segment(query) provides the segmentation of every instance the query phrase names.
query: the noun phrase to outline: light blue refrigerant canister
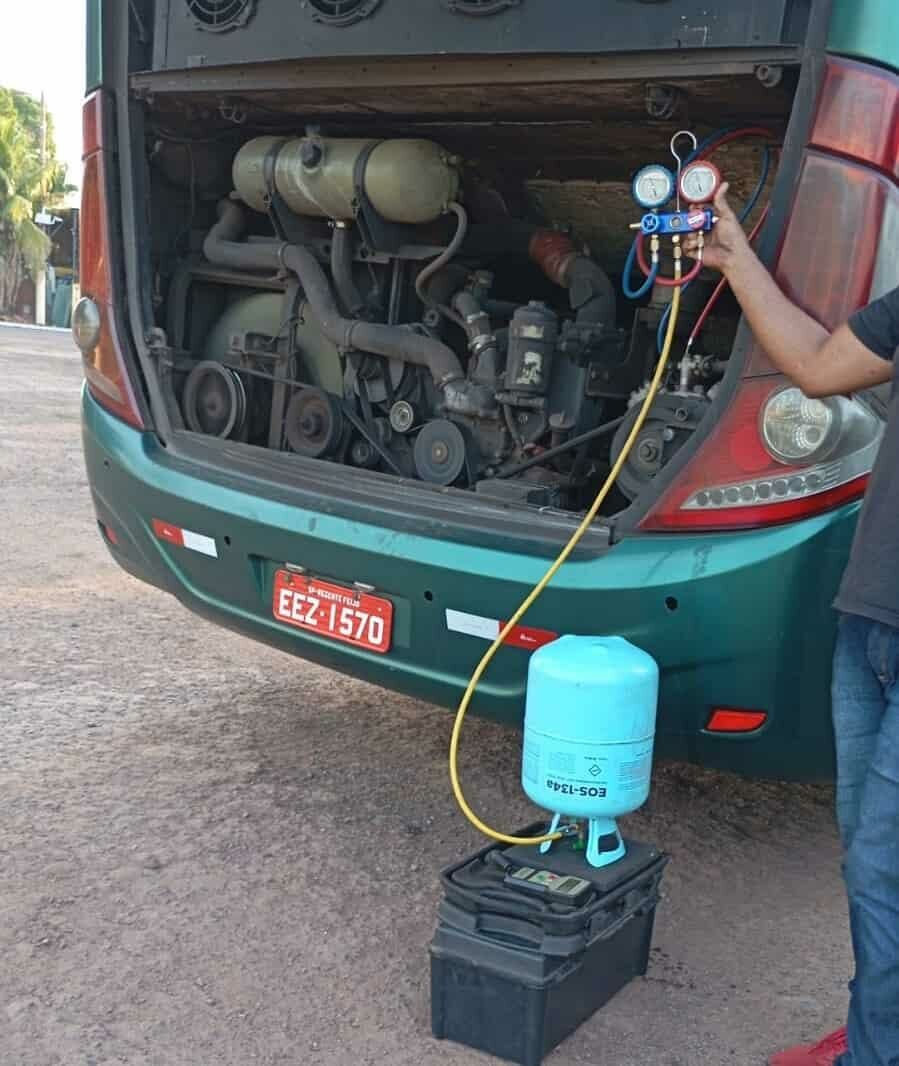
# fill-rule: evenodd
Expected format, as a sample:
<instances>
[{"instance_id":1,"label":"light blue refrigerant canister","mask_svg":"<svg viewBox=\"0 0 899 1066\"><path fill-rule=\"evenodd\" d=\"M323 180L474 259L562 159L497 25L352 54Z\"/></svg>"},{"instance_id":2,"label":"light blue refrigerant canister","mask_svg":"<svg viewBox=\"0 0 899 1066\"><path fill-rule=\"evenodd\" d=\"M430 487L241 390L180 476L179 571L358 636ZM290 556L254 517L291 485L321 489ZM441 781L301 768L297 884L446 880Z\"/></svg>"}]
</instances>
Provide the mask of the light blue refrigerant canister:
<instances>
[{"instance_id":1,"label":"light blue refrigerant canister","mask_svg":"<svg viewBox=\"0 0 899 1066\"><path fill-rule=\"evenodd\" d=\"M533 802L555 813L551 829L557 829L561 816L590 820L586 856L592 867L603 867L623 857L626 849L614 819L637 810L649 796L660 671L653 657L620 637L577 636L567 635L538 649L530 659L523 744L522 786Z\"/></svg>"}]
</instances>

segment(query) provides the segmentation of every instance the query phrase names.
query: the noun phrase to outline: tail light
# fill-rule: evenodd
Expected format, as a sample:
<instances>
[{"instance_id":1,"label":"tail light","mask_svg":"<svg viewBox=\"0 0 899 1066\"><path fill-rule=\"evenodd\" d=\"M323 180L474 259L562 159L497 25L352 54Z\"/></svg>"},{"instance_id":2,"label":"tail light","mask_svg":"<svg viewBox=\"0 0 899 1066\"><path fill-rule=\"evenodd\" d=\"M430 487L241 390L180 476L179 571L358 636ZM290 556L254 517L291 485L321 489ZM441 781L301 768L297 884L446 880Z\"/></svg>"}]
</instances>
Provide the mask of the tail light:
<instances>
[{"instance_id":1,"label":"tail light","mask_svg":"<svg viewBox=\"0 0 899 1066\"><path fill-rule=\"evenodd\" d=\"M810 401L778 374L744 381L724 415L680 477L642 524L642 529L691 529L752 528L809 517L861 497L882 436L883 422L859 400ZM804 406L819 403L828 414L804 412ZM804 458L794 458L804 450Z\"/></svg>"},{"instance_id":2,"label":"tail light","mask_svg":"<svg viewBox=\"0 0 899 1066\"><path fill-rule=\"evenodd\" d=\"M812 516L862 497L882 434L882 422L859 398L810 401L779 375L756 343L749 353L745 376L717 424L640 525L647 530L682 530L754 528ZM899 229L899 188L894 177L899 159L899 77L852 62L830 60L811 141L818 147L807 150L776 269L777 280L788 296L829 329L837 328L859 305L899 284L899 260L895 255Z\"/></svg>"},{"instance_id":3,"label":"tail light","mask_svg":"<svg viewBox=\"0 0 899 1066\"><path fill-rule=\"evenodd\" d=\"M85 101L83 116L84 146L84 164L80 237L80 252L82 300L73 313L73 335L82 353L85 377L92 395L106 409L137 428L145 427L130 378L120 340L114 306L115 289L112 268L105 165L106 159L103 137L103 96L98 91Z\"/></svg>"}]
</instances>

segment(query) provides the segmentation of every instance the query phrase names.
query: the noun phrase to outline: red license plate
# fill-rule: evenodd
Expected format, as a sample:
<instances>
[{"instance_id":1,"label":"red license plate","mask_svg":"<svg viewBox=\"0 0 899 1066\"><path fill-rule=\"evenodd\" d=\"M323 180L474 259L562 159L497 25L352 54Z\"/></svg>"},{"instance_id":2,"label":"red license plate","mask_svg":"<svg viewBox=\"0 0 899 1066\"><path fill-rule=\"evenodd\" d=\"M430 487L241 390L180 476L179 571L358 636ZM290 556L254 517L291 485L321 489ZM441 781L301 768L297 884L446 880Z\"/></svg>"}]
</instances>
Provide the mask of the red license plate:
<instances>
[{"instance_id":1,"label":"red license plate","mask_svg":"<svg viewBox=\"0 0 899 1066\"><path fill-rule=\"evenodd\" d=\"M380 653L388 652L391 643L393 604L388 600L356 589L318 580L284 570L278 570L275 574L273 596L273 613L277 620L340 641Z\"/></svg>"}]
</instances>

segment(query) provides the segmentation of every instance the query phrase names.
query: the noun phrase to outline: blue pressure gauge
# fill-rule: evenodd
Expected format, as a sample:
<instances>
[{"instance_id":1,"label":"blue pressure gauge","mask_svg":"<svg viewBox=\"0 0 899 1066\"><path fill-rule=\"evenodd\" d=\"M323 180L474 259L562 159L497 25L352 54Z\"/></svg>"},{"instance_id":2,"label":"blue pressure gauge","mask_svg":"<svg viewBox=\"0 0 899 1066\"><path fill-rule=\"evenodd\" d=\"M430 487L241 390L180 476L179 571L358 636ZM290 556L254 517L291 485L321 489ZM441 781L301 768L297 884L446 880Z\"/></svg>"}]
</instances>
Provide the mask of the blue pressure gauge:
<instances>
[{"instance_id":1,"label":"blue pressure gauge","mask_svg":"<svg viewBox=\"0 0 899 1066\"><path fill-rule=\"evenodd\" d=\"M633 181L632 190L633 196L638 205L647 210L659 209L669 203L675 192L675 179L670 170L660 164L653 164L644 167L637 173Z\"/></svg>"}]
</instances>

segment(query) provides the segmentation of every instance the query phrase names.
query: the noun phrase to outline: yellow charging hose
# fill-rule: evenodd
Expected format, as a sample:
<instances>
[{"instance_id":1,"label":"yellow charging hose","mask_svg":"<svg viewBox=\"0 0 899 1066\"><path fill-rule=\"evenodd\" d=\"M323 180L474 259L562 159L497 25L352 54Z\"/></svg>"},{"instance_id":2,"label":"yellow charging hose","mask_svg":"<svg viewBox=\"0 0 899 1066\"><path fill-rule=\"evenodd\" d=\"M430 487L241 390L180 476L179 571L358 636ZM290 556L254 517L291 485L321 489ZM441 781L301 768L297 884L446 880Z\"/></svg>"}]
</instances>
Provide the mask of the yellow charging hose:
<instances>
[{"instance_id":1,"label":"yellow charging hose","mask_svg":"<svg viewBox=\"0 0 899 1066\"><path fill-rule=\"evenodd\" d=\"M523 837L510 835L494 830L480 819L467 803L461 787L458 771L458 750L462 726L472 698L485 671L506 638L542 593L573 551L593 522L608 494L615 483L639 435L662 382L673 345L680 308L681 287L673 288L670 314L663 349L647 393L634 424L617 459L587 513L561 552L504 626L479 662L471 677L457 709L449 748L449 771L454 795L460 809L470 823L484 835L498 842L513 845L535 845L561 838L565 834L557 832L536 836ZM676 246L674 268L677 281L682 277L680 248Z\"/></svg>"}]
</instances>

